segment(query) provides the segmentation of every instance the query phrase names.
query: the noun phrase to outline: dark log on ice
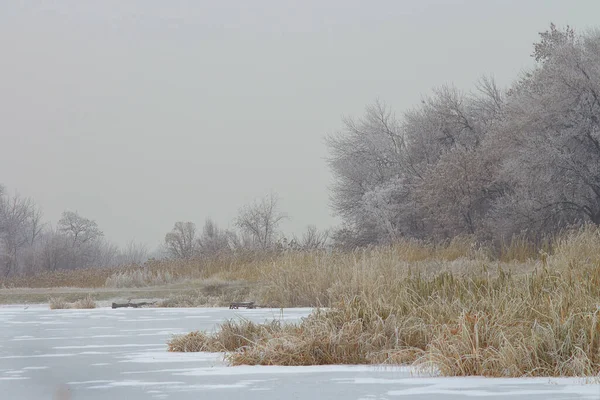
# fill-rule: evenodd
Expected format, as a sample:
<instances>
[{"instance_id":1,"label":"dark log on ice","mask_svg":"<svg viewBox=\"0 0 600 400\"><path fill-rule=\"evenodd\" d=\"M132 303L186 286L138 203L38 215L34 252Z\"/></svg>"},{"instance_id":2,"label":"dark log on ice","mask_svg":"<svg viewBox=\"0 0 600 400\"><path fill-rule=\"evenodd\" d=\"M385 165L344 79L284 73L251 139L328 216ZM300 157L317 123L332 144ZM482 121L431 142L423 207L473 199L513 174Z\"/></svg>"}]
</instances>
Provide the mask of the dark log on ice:
<instances>
[{"instance_id":1,"label":"dark log on ice","mask_svg":"<svg viewBox=\"0 0 600 400\"><path fill-rule=\"evenodd\" d=\"M112 303L112 307L113 309L120 308L127 308L129 307L136 308L148 305L153 305L156 303L152 302L147 302L133 303L130 302L121 304L117 303Z\"/></svg>"},{"instance_id":2,"label":"dark log on ice","mask_svg":"<svg viewBox=\"0 0 600 400\"><path fill-rule=\"evenodd\" d=\"M244 308L253 309L257 307L254 302L232 302L229 307L231 309L239 309L240 307Z\"/></svg>"}]
</instances>

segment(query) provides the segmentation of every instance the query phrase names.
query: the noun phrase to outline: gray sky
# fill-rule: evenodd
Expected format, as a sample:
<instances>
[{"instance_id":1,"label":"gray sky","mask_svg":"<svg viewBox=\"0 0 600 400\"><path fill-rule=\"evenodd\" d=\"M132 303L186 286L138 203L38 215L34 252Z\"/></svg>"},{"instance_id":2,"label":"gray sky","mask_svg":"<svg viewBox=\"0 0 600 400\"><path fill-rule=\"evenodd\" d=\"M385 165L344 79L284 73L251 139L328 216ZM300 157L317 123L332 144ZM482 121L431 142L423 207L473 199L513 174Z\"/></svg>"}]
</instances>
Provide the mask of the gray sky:
<instances>
[{"instance_id":1,"label":"gray sky","mask_svg":"<svg viewBox=\"0 0 600 400\"><path fill-rule=\"evenodd\" d=\"M532 44L552 20L559 25L572 24L579 32L598 24L600 1L524 0L474 1L242 0L222 1L132 0L8 1L0 2L0 182L26 196L32 196L44 210L46 219L55 223L65 208L97 220L107 237L120 244L132 239L156 246L176 220L192 220L200 226L208 216L227 228L241 205L270 192L278 192L282 208L292 217L284 226L285 231L299 233L309 223L325 229L335 223L328 205L329 174L323 137L339 128L342 115L360 115L366 105L378 98L390 104L398 113L418 103L432 88L449 82L468 90L482 74L492 74L502 86L510 83L531 61Z\"/></svg>"}]
</instances>

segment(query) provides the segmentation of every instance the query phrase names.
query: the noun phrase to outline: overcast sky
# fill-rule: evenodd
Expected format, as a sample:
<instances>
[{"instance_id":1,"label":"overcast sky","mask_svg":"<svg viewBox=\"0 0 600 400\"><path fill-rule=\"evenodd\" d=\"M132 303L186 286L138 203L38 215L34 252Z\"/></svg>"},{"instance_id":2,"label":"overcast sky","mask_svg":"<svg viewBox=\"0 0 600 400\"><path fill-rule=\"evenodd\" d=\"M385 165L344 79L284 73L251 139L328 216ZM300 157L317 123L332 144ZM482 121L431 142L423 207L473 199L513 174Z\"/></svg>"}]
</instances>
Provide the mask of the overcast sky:
<instances>
[{"instance_id":1,"label":"overcast sky","mask_svg":"<svg viewBox=\"0 0 600 400\"><path fill-rule=\"evenodd\" d=\"M324 136L338 129L343 115L361 115L365 106L378 98L390 104L398 114L416 104L434 87L449 83L468 91L480 75L492 74L501 85L508 85L531 61L532 44L551 21L584 30L599 23L600 1L526 0L479 1L237 0L228 1L124 0L0 1L0 180L11 192L33 197L43 209L46 220L55 224L63 210L72 210L97 221L107 237L121 244L133 239L155 247L177 220L191 220L200 225L210 216L222 227L230 226L240 206L270 192L279 193L282 209L292 217L283 227L287 233L300 233L308 223L325 229L337 223L328 206L328 188L331 178L325 160Z\"/></svg>"}]
</instances>

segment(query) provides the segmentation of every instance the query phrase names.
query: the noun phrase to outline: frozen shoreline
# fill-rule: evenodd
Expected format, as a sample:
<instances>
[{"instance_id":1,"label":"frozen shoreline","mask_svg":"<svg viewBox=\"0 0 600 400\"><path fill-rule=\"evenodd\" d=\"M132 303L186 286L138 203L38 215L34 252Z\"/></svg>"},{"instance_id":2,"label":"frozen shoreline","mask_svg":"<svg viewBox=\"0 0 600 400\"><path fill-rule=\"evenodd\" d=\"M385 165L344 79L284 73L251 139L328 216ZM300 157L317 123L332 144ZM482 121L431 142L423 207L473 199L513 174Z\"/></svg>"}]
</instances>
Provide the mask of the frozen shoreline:
<instances>
[{"instance_id":1,"label":"frozen shoreline","mask_svg":"<svg viewBox=\"0 0 600 400\"><path fill-rule=\"evenodd\" d=\"M295 321L309 314L310 309L285 309L281 309L230 310L226 308L166 308L135 309L49 310L47 305L0 305L0 355L0 389L6 398L37 399L68 387L75 399L104 399L108 396L132 399L194 399L206 394L215 399L242 398L264 400L286 398L327 399L384 399L399 398L422 399L458 399L493 397L497 399L600 399L600 385L583 378L444 378L415 374L414 368L398 366L351 366L341 365L298 367L258 366L228 367L219 353L167 353L166 341L173 335L199 329L212 330L225 319L241 317L258 322L281 317L287 321Z\"/></svg>"}]
</instances>

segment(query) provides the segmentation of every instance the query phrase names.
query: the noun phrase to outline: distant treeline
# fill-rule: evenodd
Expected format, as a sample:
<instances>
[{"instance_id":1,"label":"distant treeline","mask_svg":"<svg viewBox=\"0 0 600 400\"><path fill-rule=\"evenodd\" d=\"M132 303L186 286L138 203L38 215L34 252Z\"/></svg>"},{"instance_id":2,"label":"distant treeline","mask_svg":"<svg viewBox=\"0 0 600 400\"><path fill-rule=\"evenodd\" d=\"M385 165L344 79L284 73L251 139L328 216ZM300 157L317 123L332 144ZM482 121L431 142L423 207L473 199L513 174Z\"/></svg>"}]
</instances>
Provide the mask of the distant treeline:
<instances>
[{"instance_id":1,"label":"distant treeline","mask_svg":"<svg viewBox=\"0 0 600 400\"><path fill-rule=\"evenodd\" d=\"M83 268L140 265L149 259L149 253L145 245L132 242L121 248L107 240L95 220L86 218L74 211L64 211L55 228L42 220L42 213L33 199L7 193L6 189L0 185L0 279L18 275L32 275L42 271L69 270ZM226 256L248 255L254 253L278 253L284 251L319 249L326 247L328 239L328 231L320 231L314 226L308 226L302 237L287 239L279 229L280 222L288 216L279 211L277 195L272 194L241 208L234 222L235 230L221 230L212 219L206 219L201 233L197 229L195 223L187 221L176 222L172 230L165 235L163 245L153 253L153 257L164 259L205 259Z\"/></svg>"}]
</instances>

